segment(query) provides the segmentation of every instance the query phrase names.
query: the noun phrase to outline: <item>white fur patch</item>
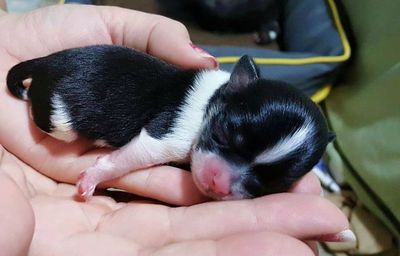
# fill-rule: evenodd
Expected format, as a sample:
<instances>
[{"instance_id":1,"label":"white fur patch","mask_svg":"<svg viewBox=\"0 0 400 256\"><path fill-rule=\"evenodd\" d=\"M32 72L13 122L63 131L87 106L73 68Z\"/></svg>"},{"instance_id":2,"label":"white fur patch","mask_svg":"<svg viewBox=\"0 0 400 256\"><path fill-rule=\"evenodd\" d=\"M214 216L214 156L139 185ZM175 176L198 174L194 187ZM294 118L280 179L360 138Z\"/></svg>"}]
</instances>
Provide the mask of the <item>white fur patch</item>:
<instances>
[{"instance_id":1,"label":"white fur patch","mask_svg":"<svg viewBox=\"0 0 400 256\"><path fill-rule=\"evenodd\" d=\"M147 131L143 128L138 136L134 137L130 142L112 153L111 158L120 165L126 165L125 168L118 168L124 171L134 170L165 163L173 161L175 162L188 161L189 154L194 141L197 137L202 123L206 105L211 97L217 89L229 79L230 74L223 71L206 71L198 75L194 83L193 89L188 92L178 114L170 133L166 134L162 139L157 139L150 136Z\"/></svg>"},{"instance_id":2,"label":"white fur patch","mask_svg":"<svg viewBox=\"0 0 400 256\"><path fill-rule=\"evenodd\" d=\"M131 157L133 152L137 161L142 164L141 168L149 166L161 164L173 161L185 160L189 152L182 149L181 144L177 143L173 143L173 140L157 139L150 136L144 128L143 128L138 136L135 137L126 147L128 151L132 150L129 155ZM126 148L124 146L122 149Z\"/></svg>"},{"instance_id":3,"label":"white fur patch","mask_svg":"<svg viewBox=\"0 0 400 256\"><path fill-rule=\"evenodd\" d=\"M305 139L310 135L313 130L312 125L307 121L306 124L300 128L291 135L282 139L271 148L269 148L264 151L257 156L253 164L261 164L270 163L278 161L291 153L297 149L303 144Z\"/></svg>"},{"instance_id":4,"label":"white fur patch","mask_svg":"<svg viewBox=\"0 0 400 256\"><path fill-rule=\"evenodd\" d=\"M178 155L185 155L189 152L194 140L198 136L204 116L206 105L208 104L209 100L218 88L229 80L230 76L230 73L219 70L217 71L204 71L197 76L192 89L188 92L183 105L179 111L178 116L171 131L162 141L171 146L183 150Z\"/></svg>"},{"instance_id":5,"label":"white fur patch","mask_svg":"<svg viewBox=\"0 0 400 256\"><path fill-rule=\"evenodd\" d=\"M68 112L65 104L62 100L61 96L54 94L51 100L52 110L50 117L50 121L53 128L49 135L57 139L69 142L76 140L78 136L76 132L72 129L72 122L70 116Z\"/></svg>"},{"instance_id":6,"label":"white fur patch","mask_svg":"<svg viewBox=\"0 0 400 256\"><path fill-rule=\"evenodd\" d=\"M140 134L135 137L127 144L120 148L113 151L108 159L110 161L118 168L102 168L107 172L111 173L112 177L117 177L131 171L145 168L174 161L175 162L186 160L189 151L183 152L179 144L170 144L171 141L162 140L151 137L143 127Z\"/></svg>"}]
</instances>

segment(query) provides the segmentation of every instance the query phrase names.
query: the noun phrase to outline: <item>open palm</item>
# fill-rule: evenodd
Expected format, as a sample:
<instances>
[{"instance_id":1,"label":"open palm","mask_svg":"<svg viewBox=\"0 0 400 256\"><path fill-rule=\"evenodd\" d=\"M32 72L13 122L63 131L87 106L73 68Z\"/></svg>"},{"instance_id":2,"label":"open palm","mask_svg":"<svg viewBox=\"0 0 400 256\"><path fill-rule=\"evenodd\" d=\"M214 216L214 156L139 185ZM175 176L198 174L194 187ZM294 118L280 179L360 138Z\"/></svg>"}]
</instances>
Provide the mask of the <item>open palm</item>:
<instances>
[{"instance_id":1,"label":"open palm","mask_svg":"<svg viewBox=\"0 0 400 256\"><path fill-rule=\"evenodd\" d=\"M298 193L278 194L257 199L225 202L209 202L187 207L172 207L146 201L131 201L127 203L118 203L110 197L97 195L88 202L80 202L75 199L75 187L69 184L57 183L33 169L0 147L0 228L0 245L3 255L128 255L132 256L161 255L199 255L206 256L227 255L232 256L247 255L315 255L315 244L304 240L324 238L320 235L334 234L348 228L348 222L338 209L327 201L316 195ZM308 177L302 182L308 188L313 187L313 182ZM296 193L303 189L297 188Z\"/></svg>"}]
</instances>

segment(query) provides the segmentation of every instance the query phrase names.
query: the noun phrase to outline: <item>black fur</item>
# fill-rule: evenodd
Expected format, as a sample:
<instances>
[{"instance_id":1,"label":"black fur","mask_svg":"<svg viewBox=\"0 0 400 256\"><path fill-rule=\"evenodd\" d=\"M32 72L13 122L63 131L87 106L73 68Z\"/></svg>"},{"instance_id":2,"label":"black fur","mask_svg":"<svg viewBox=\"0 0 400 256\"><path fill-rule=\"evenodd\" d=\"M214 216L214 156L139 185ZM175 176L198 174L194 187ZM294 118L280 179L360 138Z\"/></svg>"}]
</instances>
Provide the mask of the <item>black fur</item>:
<instances>
[{"instance_id":1,"label":"black fur","mask_svg":"<svg viewBox=\"0 0 400 256\"><path fill-rule=\"evenodd\" d=\"M113 147L121 147L127 143L140 132L143 127L155 138L160 138L169 131L185 94L192 84L197 71L183 70L156 59L148 55L122 47L101 45L66 50L41 58L21 63L11 69L7 78L8 87L15 96L21 97L22 85L21 81L27 78L32 78L32 83L28 92L28 96L32 103L33 116L37 125L45 131L49 132L51 128L49 119L51 108L49 100L54 93L60 95L67 107L73 121L73 128L81 134L92 140L103 140Z\"/></svg>"}]
</instances>

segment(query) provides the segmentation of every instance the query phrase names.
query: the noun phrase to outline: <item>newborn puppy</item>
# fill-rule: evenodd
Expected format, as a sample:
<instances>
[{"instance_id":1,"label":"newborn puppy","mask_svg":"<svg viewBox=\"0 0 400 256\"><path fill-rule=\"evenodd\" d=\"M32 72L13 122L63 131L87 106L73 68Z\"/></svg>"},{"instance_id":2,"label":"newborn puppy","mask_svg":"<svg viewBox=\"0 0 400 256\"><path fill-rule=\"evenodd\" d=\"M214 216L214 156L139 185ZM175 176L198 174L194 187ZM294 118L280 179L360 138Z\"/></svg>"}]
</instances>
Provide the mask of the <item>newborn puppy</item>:
<instances>
[{"instance_id":1,"label":"newborn puppy","mask_svg":"<svg viewBox=\"0 0 400 256\"><path fill-rule=\"evenodd\" d=\"M69 142L74 141L80 135L92 140L96 145L112 147L113 151L109 154L98 158L95 164L83 172L78 183L78 191L86 200L91 197L97 184L123 175L132 171L170 162L182 163L190 161L194 180L199 189L206 195L219 200L249 198L288 190L291 185L310 170L322 156L330 136L323 116L315 104L298 90L283 82L259 78L258 68L250 57L243 55L231 73L220 70L184 70L140 52L119 46L100 45L66 50L44 57L23 62L13 67L7 75L8 90L17 97L30 100L33 119L39 128L55 138ZM24 87L23 80L32 78L29 88Z\"/></svg>"}]
</instances>

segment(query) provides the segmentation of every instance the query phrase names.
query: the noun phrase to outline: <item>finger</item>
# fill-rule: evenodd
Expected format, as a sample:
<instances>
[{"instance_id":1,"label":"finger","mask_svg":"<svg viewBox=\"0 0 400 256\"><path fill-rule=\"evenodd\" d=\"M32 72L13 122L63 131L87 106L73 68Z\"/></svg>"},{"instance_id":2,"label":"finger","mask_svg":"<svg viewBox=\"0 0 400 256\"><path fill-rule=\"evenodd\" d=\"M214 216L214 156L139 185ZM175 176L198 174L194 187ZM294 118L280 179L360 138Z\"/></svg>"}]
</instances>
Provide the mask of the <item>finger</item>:
<instances>
[{"instance_id":1,"label":"finger","mask_svg":"<svg viewBox=\"0 0 400 256\"><path fill-rule=\"evenodd\" d=\"M218 65L216 59L210 55L196 47L192 44L186 27L181 23L165 17L131 10L114 7L100 7L100 10L111 35L113 43L123 45L141 50L147 52L164 60L186 68L210 68L215 69Z\"/></svg>"},{"instance_id":2,"label":"finger","mask_svg":"<svg viewBox=\"0 0 400 256\"><path fill-rule=\"evenodd\" d=\"M308 172L308 173L295 183L293 185L289 191L289 192L298 193L312 194L319 195L321 194L322 188L319 180L317 176L312 172Z\"/></svg>"},{"instance_id":3,"label":"finger","mask_svg":"<svg viewBox=\"0 0 400 256\"><path fill-rule=\"evenodd\" d=\"M222 255L315 255L306 244L292 237L282 234L271 232L257 232L259 233L241 234L235 235L222 239L218 243L218 248L217 253L221 252Z\"/></svg>"},{"instance_id":4,"label":"finger","mask_svg":"<svg viewBox=\"0 0 400 256\"><path fill-rule=\"evenodd\" d=\"M164 202L175 205L192 205L198 203L204 202L208 200L205 196L201 194L194 183L190 172L177 168L169 166L160 166L156 167L135 171L118 179L102 184L104 187L115 187L137 195L155 199Z\"/></svg>"},{"instance_id":5,"label":"finger","mask_svg":"<svg viewBox=\"0 0 400 256\"><path fill-rule=\"evenodd\" d=\"M311 249L307 245L300 241L289 236L272 232L254 232L256 233L240 234L227 237L215 241L211 240L191 241L170 244L160 248L144 251L145 256L149 255L165 256L169 255L214 256L240 256L244 255L248 256L257 255L315 255Z\"/></svg>"},{"instance_id":6,"label":"finger","mask_svg":"<svg viewBox=\"0 0 400 256\"><path fill-rule=\"evenodd\" d=\"M29 202L23 193L13 181L3 173L3 172L0 168L0 191L1 195L0 200L0 247L3 255L27 255L33 235L34 227L34 214Z\"/></svg>"},{"instance_id":7,"label":"finger","mask_svg":"<svg viewBox=\"0 0 400 256\"><path fill-rule=\"evenodd\" d=\"M345 216L330 202L318 196L288 193L268 196L257 199L225 202L210 202L189 207L171 208L160 205L128 205L116 212L109 218L105 218L98 229L145 243L151 240L155 241L159 244L151 244L146 246L158 246L172 242L197 239L219 239L225 236L250 231L267 231L283 233L303 240L312 237L316 237L323 234L335 234L348 228L349 224ZM149 239L155 236L159 239ZM142 232L145 228L147 232Z\"/></svg>"},{"instance_id":8,"label":"finger","mask_svg":"<svg viewBox=\"0 0 400 256\"><path fill-rule=\"evenodd\" d=\"M187 210L176 209L177 218L170 217L177 222L170 225L176 230L178 226L183 233L177 232L178 236L174 239L181 239L189 235L186 231L193 230L201 230L198 234L192 233L195 236L204 235L204 232L210 232L206 235L213 237L219 237L227 232L230 233L241 232L245 230L265 230L283 233L302 239L310 237L314 237L318 234L334 234L342 231L348 228L348 220L338 208L328 201L323 199L318 196L294 194L286 193L288 194L278 194L264 197L253 200L230 202L210 203L185 209ZM189 221L196 218L195 216L202 216L201 222ZM227 220L229 223L228 228L226 225Z\"/></svg>"}]
</instances>

